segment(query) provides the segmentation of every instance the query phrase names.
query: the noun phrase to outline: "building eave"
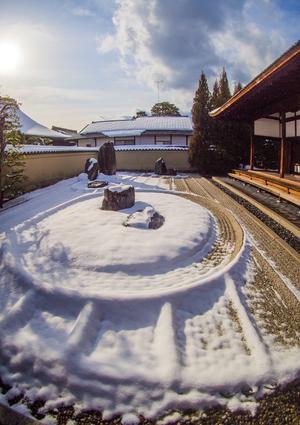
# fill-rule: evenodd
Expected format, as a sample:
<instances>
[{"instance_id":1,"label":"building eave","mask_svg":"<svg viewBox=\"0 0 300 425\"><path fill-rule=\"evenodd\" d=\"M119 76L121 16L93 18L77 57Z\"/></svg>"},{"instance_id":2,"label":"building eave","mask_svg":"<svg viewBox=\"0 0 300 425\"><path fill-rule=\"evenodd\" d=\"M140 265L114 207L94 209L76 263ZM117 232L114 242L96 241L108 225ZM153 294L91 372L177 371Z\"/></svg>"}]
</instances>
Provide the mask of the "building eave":
<instances>
[{"instance_id":1,"label":"building eave","mask_svg":"<svg viewBox=\"0 0 300 425\"><path fill-rule=\"evenodd\" d=\"M242 89L228 100L227 102L218 108L210 112L209 115L214 118L218 118L223 119L227 114L229 115L231 111L234 107L238 108L240 104L244 101L246 102L246 99L261 86L265 85L267 81L274 77L278 73L283 71L291 62L295 60L300 59L300 41L299 41L276 60Z\"/></svg>"}]
</instances>

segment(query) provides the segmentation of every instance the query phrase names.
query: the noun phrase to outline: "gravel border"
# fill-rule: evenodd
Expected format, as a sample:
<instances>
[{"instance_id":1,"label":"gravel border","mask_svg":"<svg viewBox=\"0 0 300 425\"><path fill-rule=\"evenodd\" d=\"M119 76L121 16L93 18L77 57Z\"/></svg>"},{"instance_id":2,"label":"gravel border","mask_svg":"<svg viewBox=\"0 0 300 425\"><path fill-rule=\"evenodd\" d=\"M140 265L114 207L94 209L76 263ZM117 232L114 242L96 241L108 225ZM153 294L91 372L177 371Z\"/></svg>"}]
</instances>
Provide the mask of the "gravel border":
<instances>
[{"instance_id":1,"label":"gravel border","mask_svg":"<svg viewBox=\"0 0 300 425\"><path fill-rule=\"evenodd\" d=\"M210 180L213 184L232 198L237 202L244 207L259 219L270 228L281 238L290 245L294 250L300 254L300 239L298 238L291 232L278 223L266 214L253 205L226 188L222 185L218 183L213 180Z\"/></svg>"}]
</instances>

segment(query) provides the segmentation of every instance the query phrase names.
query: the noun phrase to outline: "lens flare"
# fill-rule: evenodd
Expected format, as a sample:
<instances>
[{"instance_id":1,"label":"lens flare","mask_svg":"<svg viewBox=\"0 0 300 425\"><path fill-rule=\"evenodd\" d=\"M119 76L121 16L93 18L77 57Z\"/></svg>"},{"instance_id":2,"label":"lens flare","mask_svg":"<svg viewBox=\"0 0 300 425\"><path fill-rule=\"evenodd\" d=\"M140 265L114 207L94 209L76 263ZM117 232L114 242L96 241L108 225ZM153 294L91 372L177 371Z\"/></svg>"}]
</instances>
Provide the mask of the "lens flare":
<instances>
[{"instance_id":1,"label":"lens flare","mask_svg":"<svg viewBox=\"0 0 300 425\"><path fill-rule=\"evenodd\" d=\"M5 41L1 42L0 40L0 74L8 74L13 72L16 71L21 60L21 51L18 45L12 42L8 41Z\"/></svg>"}]
</instances>

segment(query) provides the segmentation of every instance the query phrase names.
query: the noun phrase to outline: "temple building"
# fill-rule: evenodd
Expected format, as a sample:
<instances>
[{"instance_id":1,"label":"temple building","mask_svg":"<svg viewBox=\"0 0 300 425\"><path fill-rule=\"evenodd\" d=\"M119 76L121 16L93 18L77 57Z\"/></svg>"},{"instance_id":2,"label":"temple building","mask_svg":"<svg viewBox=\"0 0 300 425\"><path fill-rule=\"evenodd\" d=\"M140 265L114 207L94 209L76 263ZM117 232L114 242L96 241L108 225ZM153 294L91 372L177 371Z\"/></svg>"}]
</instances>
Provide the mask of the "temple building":
<instances>
[{"instance_id":1,"label":"temple building","mask_svg":"<svg viewBox=\"0 0 300 425\"><path fill-rule=\"evenodd\" d=\"M255 159L256 148L261 141L266 139L275 141L278 145L278 172L281 179L287 174L300 174L300 40L223 105L210 113L213 118L233 121L238 120L250 123L252 129L250 155L250 167L251 171L256 166Z\"/></svg>"},{"instance_id":2,"label":"temple building","mask_svg":"<svg viewBox=\"0 0 300 425\"><path fill-rule=\"evenodd\" d=\"M89 124L80 131L77 135L72 136L67 140L74 140L78 146L84 147L87 146L89 147L100 146L106 142L113 142L115 146L126 145L161 145L184 146L188 146L190 138L192 135L192 122L190 117L180 116L145 116L124 120L95 121Z\"/></svg>"}]
</instances>

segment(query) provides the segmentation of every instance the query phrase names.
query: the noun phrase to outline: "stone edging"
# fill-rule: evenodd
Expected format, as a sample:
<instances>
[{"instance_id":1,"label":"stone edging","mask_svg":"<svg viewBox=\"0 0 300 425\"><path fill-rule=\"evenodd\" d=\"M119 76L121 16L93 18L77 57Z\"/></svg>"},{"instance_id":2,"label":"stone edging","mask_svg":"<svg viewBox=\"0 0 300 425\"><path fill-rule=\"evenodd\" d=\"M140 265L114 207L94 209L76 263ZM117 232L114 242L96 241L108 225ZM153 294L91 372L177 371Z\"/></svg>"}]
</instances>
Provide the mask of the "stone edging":
<instances>
[{"instance_id":1,"label":"stone edging","mask_svg":"<svg viewBox=\"0 0 300 425\"><path fill-rule=\"evenodd\" d=\"M213 176L212 182L220 189L226 193L230 196L237 202L243 206L252 213L275 232L276 234L298 253L300 253L300 232L295 226L273 211L234 188L223 182L219 179Z\"/></svg>"}]
</instances>

